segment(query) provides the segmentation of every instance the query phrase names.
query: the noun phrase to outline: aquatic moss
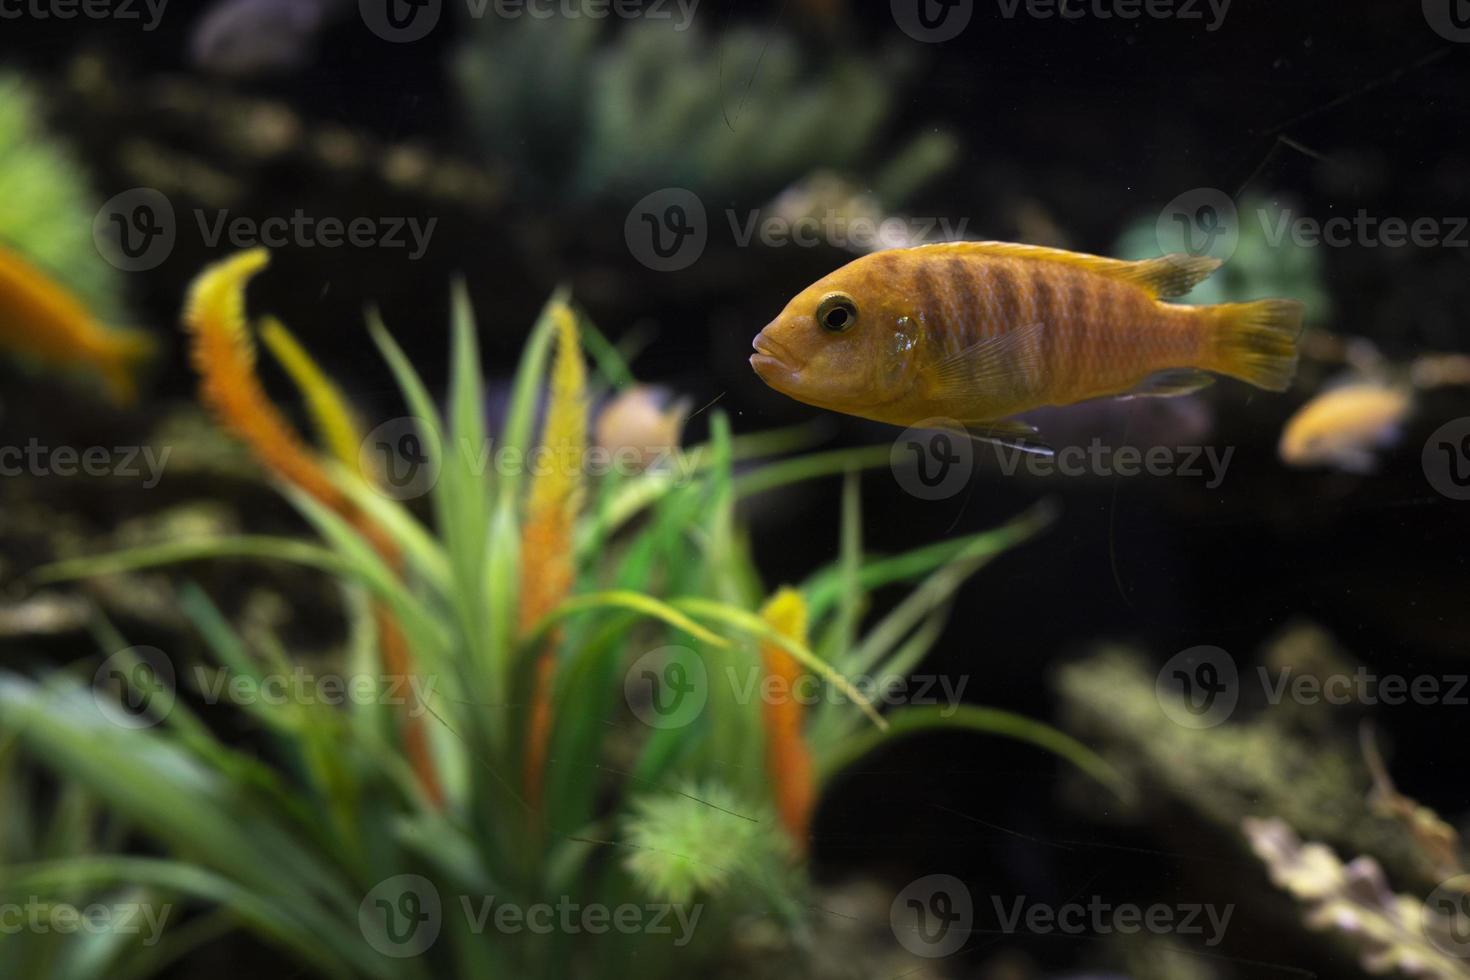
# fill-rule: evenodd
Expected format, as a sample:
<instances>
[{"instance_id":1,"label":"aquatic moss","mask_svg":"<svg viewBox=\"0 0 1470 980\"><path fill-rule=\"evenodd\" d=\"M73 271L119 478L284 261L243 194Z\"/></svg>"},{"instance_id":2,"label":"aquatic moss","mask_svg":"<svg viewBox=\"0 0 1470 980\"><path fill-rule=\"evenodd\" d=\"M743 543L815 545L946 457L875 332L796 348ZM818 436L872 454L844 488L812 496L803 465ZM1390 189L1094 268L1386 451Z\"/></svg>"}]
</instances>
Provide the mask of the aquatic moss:
<instances>
[{"instance_id":1,"label":"aquatic moss","mask_svg":"<svg viewBox=\"0 0 1470 980\"><path fill-rule=\"evenodd\" d=\"M777 880L793 853L785 837L771 832L776 817L769 809L741 799L725 786L713 780L704 783L683 785L678 792L645 795L636 802L626 825L630 852L623 865L649 894L659 901L687 904L699 897L714 897L753 883Z\"/></svg>"},{"instance_id":2,"label":"aquatic moss","mask_svg":"<svg viewBox=\"0 0 1470 980\"><path fill-rule=\"evenodd\" d=\"M1114 646L1060 670L1055 678L1071 728L1100 747L1105 757L1130 774L1142 791L1134 797L1153 805L1172 798L1232 836L1246 817L1279 817L1306 837L1332 842L1353 853L1377 856L1396 876L1431 888L1438 882L1408 830L1400 822L1369 812L1364 800L1371 781L1358 755L1357 739L1348 733L1304 729L1296 712L1271 708L1245 719L1246 707L1237 708L1237 718L1212 728L1194 729L1179 726L1162 712L1155 694L1156 677L1138 653Z\"/></svg>"}]
</instances>

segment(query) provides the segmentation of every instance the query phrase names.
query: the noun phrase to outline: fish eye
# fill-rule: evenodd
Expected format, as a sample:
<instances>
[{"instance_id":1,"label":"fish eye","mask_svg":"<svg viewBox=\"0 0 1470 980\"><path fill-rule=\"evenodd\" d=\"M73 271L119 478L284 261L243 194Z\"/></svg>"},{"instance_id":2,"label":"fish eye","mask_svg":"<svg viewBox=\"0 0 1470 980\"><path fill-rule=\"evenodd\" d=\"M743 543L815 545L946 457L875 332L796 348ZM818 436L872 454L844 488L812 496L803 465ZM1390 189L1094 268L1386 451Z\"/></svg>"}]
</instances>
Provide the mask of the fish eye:
<instances>
[{"instance_id":1,"label":"fish eye","mask_svg":"<svg viewBox=\"0 0 1470 980\"><path fill-rule=\"evenodd\" d=\"M850 296L843 293L832 293L822 299L816 311L816 320L821 327L829 332L840 333L849 329L856 323L858 314L857 306Z\"/></svg>"}]
</instances>

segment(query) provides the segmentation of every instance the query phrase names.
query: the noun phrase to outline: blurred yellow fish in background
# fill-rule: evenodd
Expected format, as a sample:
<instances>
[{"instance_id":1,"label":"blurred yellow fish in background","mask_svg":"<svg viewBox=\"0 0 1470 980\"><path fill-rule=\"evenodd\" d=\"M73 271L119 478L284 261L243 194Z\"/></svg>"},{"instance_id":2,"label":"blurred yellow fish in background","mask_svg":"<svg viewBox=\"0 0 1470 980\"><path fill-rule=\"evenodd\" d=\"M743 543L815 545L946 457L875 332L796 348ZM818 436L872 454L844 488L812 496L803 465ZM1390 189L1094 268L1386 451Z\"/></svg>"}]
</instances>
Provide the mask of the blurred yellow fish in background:
<instances>
[{"instance_id":1,"label":"blurred yellow fish in background","mask_svg":"<svg viewBox=\"0 0 1470 980\"><path fill-rule=\"evenodd\" d=\"M1399 437L1402 424L1412 409L1412 396L1407 387L1376 379L1364 378L1328 388L1303 405L1285 425L1278 447L1280 458L1290 466L1324 465L1355 473L1370 473L1378 465L1373 451L1392 445Z\"/></svg>"},{"instance_id":2,"label":"blurred yellow fish in background","mask_svg":"<svg viewBox=\"0 0 1470 980\"><path fill-rule=\"evenodd\" d=\"M113 402L130 405L136 398L136 369L154 350L154 340L142 331L107 328L97 321L74 295L18 253L0 245L0 346L21 358L50 367L79 369L100 378Z\"/></svg>"},{"instance_id":3,"label":"blurred yellow fish in background","mask_svg":"<svg viewBox=\"0 0 1470 980\"><path fill-rule=\"evenodd\" d=\"M800 292L755 339L751 366L769 386L807 404L904 427L935 418L952 419L981 430L978 436L1045 453L1034 428L1008 418L1026 410L1111 396L1184 394L1208 385L1213 371L1271 391L1286 390L1295 372L1303 305L1284 298L1200 307L1166 303L1160 299L1182 295L1221 265L1214 258L1179 255L1129 262L1038 246L993 242L957 242L882 251L856 259Z\"/></svg>"},{"instance_id":4,"label":"blurred yellow fish in background","mask_svg":"<svg viewBox=\"0 0 1470 980\"><path fill-rule=\"evenodd\" d=\"M1410 378L1415 388L1422 390L1448 386L1461 386L1470 385L1470 355L1455 353L1431 353L1422 355L1414 359L1410 366Z\"/></svg>"}]
</instances>

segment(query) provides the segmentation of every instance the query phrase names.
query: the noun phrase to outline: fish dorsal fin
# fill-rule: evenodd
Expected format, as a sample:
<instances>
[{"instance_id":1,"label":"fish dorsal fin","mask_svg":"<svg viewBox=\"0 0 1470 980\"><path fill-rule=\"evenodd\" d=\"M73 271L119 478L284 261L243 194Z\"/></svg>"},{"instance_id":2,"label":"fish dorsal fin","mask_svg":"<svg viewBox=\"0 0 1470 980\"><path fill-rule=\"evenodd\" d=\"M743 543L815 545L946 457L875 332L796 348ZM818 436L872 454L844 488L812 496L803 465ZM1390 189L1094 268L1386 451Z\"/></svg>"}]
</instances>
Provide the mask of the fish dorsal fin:
<instances>
[{"instance_id":1,"label":"fish dorsal fin","mask_svg":"<svg viewBox=\"0 0 1470 980\"><path fill-rule=\"evenodd\" d=\"M1075 267L1102 276L1135 285L1156 298L1169 298L1183 295L1221 266L1221 261L1212 257L1173 253L1156 258L1134 261L1114 259L1049 247L1015 243L985 241L938 243L916 247L928 251L964 255L982 255L1058 263Z\"/></svg>"},{"instance_id":2,"label":"fish dorsal fin","mask_svg":"<svg viewBox=\"0 0 1470 980\"><path fill-rule=\"evenodd\" d=\"M981 339L944 357L935 367L933 375L933 394L938 397L962 403L980 393L995 395L1024 395L1032 390L1041 377L1041 335L1044 324L1036 322Z\"/></svg>"}]
</instances>

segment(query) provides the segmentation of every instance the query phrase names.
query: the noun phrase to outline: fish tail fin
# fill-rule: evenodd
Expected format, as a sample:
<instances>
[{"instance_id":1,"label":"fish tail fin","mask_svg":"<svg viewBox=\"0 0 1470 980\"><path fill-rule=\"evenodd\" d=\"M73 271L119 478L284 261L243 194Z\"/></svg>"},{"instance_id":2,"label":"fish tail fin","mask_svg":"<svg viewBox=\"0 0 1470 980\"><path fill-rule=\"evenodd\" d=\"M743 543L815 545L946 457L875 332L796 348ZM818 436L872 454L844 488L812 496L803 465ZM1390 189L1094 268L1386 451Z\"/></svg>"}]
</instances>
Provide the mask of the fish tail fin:
<instances>
[{"instance_id":1,"label":"fish tail fin","mask_svg":"<svg viewBox=\"0 0 1470 980\"><path fill-rule=\"evenodd\" d=\"M1298 355L1297 344L1301 329L1304 309L1302 303L1294 300L1270 299L1253 302L1222 304L1201 308L1201 313L1208 317L1211 335L1208 345L1209 368L1266 390L1283 391L1289 387L1296 370Z\"/></svg>"},{"instance_id":2,"label":"fish tail fin","mask_svg":"<svg viewBox=\"0 0 1470 980\"><path fill-rule=\"evenodd\" d=\"M141 330L113 330L109 339L109 355L102 370L103 381L111 398L120 405L134 405L138 396L137 374L140 367L156 353L157 343L150 334Z\"/></svg>"}]
</instances>

